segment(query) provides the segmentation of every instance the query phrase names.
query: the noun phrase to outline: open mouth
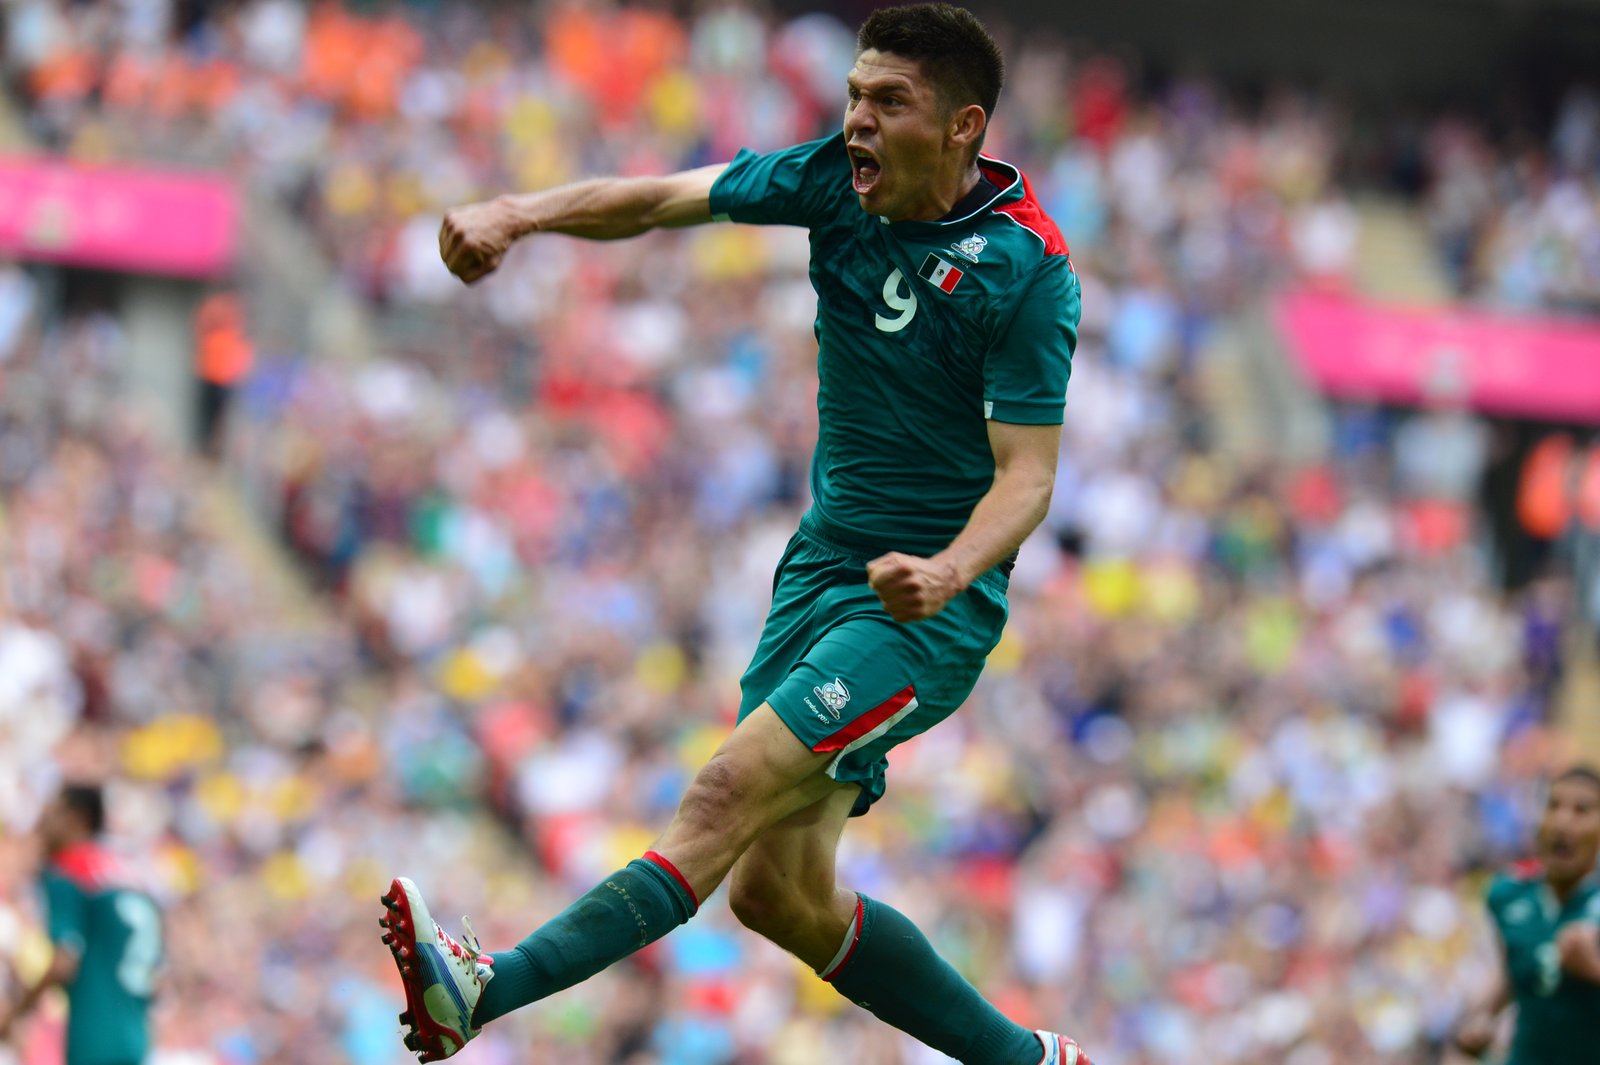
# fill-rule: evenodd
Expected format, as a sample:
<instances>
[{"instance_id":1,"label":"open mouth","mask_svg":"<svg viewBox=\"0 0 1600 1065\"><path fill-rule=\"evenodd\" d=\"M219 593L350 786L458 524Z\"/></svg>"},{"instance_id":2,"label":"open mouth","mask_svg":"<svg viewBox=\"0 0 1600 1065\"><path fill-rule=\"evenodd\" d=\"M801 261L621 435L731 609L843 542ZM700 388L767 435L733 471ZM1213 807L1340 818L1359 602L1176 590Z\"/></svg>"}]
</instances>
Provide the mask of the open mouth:
<instances>
[{"instance_id":1,"label":"open mouth","mask_svg":"<svg viewBox=\"0 0 1600 1065\"><path fill-rule=\"evenodd\" d=\"M868 149L850 145L849 152L852 168L852 187L858 195L868 195L880 180L882 169L881 164L875 155Z\"/></svg>"}]
</instances>

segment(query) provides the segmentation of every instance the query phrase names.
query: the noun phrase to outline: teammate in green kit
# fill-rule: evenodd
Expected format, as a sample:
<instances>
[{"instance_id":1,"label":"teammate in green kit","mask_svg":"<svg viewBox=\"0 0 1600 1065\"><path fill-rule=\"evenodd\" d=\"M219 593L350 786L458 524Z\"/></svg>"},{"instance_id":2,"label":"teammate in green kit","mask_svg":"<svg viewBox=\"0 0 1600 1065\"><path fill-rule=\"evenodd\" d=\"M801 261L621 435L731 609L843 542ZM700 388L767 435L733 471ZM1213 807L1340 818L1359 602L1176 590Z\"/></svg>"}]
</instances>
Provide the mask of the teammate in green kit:
<instances>
[{"instance_id":1,"label":"teammate in green kit","mask_svg":"<svg viewBox=\"0 0 1600 1065\"><path fill-rule=\"evenodd\" d=\"M1470 1055L1483 1055L1492 1043L1500 1013L1513 1002L1517 1007L1515 1033L1507 1065L1597 1065L1600 1061L1600 882L1596 878L1596 860L1600 850L1600 774L1581 766L1565 772L1553 782L1536 840L1540 859L1516 865L1493 881L1486 902L1503 947L1503 967L1496 985L1484 1004L1470 1013L1456 1033L1457 1047Z\"/></svg>"},{"instance_id":2,"label":"teammate in green kit","mask_svg":"<svg viewBox=\"0 0 1600 1065\"><path fill-rule=\"evenodd\" d=\"M77 785L65 787L41 818L39 833L48 861L40 879L48 914L48 930L55 952L45 976L0 1016L0 1038L4 1038L51 987L63 986L69 999L64 1065L138 1065L145 1060L150 1044L148 1013L162 952L162 926L159 911L149 896L128 886L115 860L97 841L104 826L104 804L100 788Z\"/></svg>"},{"instance_id":3,"label":"teammate in green kit","mask_svg":"<svg viewBox=\"0 0 1600 1065\"><path fill-rule=\"evenodd\" d=\"M493 271L512 242L539 232L611 240L654 229L724 221L802 226L809 230L817 310L819 438L811 472L812 504L779 565L771 613L746 676L738 726L691 783L672 822L648 853L612 875L513 949L489 954L440 930L411 880L394 880L381 923L406 987L406 1043L428 1061L450 1056L493 1019L579 982L684 923L726 877L733 911L744 924L800 957L846 997L924 1043L970 1065L1088 1065L1076 1042L1053 1032L1028 1030L1004 1016L942 958L904 915L835 882L835 853L847 820L883 795L889 750L955 712L970 692L1005 623L1009 562L1049 505L1079 310L1080 286L1061 237L1015 166L979 154L1002 85L1003 59L973 15L942 3L876 10L860 29L841 134L764 156L742 151L732 162L660 178L604 179L457 208L445 217L440 247L447 266L468 283Z\"/></svg>"}]
</instances>

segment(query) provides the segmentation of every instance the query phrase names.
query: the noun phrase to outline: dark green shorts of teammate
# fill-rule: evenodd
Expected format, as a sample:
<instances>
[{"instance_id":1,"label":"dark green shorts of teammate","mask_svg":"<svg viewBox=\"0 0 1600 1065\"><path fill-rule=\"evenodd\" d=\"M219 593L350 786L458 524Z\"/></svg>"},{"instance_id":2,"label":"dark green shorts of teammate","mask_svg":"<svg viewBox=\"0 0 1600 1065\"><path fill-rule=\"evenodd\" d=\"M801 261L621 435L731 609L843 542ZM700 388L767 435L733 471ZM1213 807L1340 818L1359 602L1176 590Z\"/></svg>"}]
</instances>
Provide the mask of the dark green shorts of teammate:
<instances>
[{"instance_id":1,"label":"dark green shorts of teammate","mask_svg":"<svg viewBox=\"0 0 1600 1065\"><path fill-rule=\"evenodd\" d=\"M867 582L866 563L878 553L826 533L809 513L785 551L775 576L773 604L752 662L743 677L740 719L769 702L788 727L814 751L835 753L826 770L836 780L861 784L862 791L852 815L862 815L885 791L888 752L898 744L924 732L959 708L973 689L989 652L998 642L1007 618L1007 578L997 571L987 573L932 618L909 623L895 622Z\"/></svg>"}]
</instances>

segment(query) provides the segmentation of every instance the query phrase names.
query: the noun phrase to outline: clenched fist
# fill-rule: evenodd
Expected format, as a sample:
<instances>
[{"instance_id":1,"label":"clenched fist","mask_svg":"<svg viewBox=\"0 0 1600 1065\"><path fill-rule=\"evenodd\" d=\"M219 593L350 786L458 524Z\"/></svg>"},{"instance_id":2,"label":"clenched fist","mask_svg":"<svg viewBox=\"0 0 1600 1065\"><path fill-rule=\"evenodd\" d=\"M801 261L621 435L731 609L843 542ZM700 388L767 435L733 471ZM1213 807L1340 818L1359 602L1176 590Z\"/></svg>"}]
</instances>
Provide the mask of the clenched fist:
<instances>
[{"instance_id":1,"label":"clenched fist","mask_svg":"<svg viewBox=\"0 0 1600 1065\"><path fill-rule=\"evenodd\" d=\"M1480 1057L1487 1052L1493 1042L1496 1031L1495 1019L1492 1015L1481 1012L1474 1012L1466 1017L1460 1024L1455 1033L1453 1041L1456 1048L1468 1057Z\"/></svg>"},{"instance_id":2,"label":"clenched fist","mask_svg":"<svg viewBox=\"0 0 1600 1065\"><path fill-rule=\"evenodd\" d=\"M954 564L892 552L869 562L867 568L869 583L893 618L901 623L926 619L935 615L963 589Z\"/></svg>"},{"instance_id":3,"label":"clenched fist","mask_svg":"<svg viewBox=\"0 0 1600 1065\"><path fill-rule=\"evenodd\" d=\"M506 251L518 236L518 221L512 207L500 198L453 208L445 213L439 239L441 256L448 270L470 285L498 268Z\"/></svg>"}]
</instances>

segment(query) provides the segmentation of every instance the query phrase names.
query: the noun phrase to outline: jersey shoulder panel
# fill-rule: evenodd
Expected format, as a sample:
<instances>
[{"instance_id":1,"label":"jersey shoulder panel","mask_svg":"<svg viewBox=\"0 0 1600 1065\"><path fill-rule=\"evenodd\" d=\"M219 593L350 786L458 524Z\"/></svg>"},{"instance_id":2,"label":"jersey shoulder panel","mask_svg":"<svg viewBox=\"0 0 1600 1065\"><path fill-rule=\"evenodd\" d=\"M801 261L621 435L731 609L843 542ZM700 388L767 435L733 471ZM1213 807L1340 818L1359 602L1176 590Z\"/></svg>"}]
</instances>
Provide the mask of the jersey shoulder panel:
<instances>
[{"instance_id":1,"label":"jersey shoulder panel","mask_svg":"<svg viewBox=\"0 0 1600 1065\"><path fill-rule=\"evenodd\" d=\"M1075 269L1070 259L1068 246L1055 223L1038 203L1026 175L1013 167L1015 178L1013 185L985 218L984 233L1006 261L1006 277L997 294L998 325L1005 328L1025 298L1037 298L1047 293L1065 298L1068 287L1076 291ZM1072 312L1075 330L1077 312L1075 308ZM991 178L1003 172L996 169Z\"/></svg>"},{"instance_id":2,"label":"jersey shoulder panel","mask_svg":"<svg viewBox=\"0 0 1600 1065\"><path fill-rule=\"evenodd\" d=\"M1039 204L1026 174L1018 170L1022 196L994 207L994 212L1029 233L1039 241L1045 256L1059 255L1070 258L1070 249L1056 224Z\"/></svg>"},{"instance_id":3,"label":"jersey shoulder panel","mask_svg":"<svg viewBox=\"0 0 1600 1065\"><path fill-rule=\"evenodd\" d=\"M1526 893L1528 886L1527 881L1512 875L1507 871L1502 871L1492 878L1484 893L1485 906L1497 915L1506 903Z\"/></svg>"},{"instance_id":4,"label":"jersey shoulder panel","mask_svg":"<svg viewBox=\"0 0 1600 1065\"><path fill-rule=\"evenodd\" d=\"M49 866L49 871L77 887L86 894L96 894L119 886L125 878L120 864L115 857L98 844L86 842L65 849L53 858Z\"/></svg>"}]
</instances>

